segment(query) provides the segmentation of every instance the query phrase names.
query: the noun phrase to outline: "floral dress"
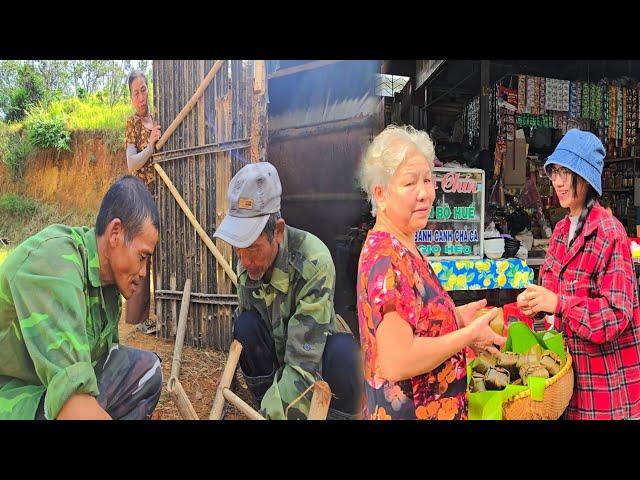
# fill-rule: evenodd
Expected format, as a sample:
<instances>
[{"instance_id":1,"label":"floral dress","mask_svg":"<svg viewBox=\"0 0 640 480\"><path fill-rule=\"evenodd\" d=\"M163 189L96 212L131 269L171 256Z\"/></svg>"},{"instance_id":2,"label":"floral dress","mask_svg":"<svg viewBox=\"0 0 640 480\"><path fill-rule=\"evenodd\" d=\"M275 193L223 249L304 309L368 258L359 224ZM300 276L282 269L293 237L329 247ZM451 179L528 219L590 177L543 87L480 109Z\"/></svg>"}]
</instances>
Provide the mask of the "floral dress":
<instances>
[{"instance_id":1,"label":"floral dress","mask_svg":"<svg viewBox=\"0 0 640 480\"><path fill-rule=\"evenodd\" d=\"M132 114L127 120L125 130L125 150L129 144L135 145L138 153L145 149L149 143L149 138L151 131L145 127L141 117L136 114ZM143 181L151 193L154 194L154 186L155 182L154 169L150 159L138 170L132 174Z\"/></svg>"},{"instance_id":2,"label":"floral dress","mask_svg":"<svg viewBox=\"0 0 640 480\"><path fill-rule=\"evenodd\" d=\"M433 370L406 380L394 382L381 377L377 353L376 331L382 320L383 307L388 304L394 305L396 311L411 327L416 337L435 337L453 332L458 329L455 313L455 304L441 285L427 261L414 255L391 234L380 231L370 231L360 254L357 290L357 302L365 381L365 394L363 400L363 419L467 419L468 413L465 351L458 352Z\"/></svg>"}]
</instances>

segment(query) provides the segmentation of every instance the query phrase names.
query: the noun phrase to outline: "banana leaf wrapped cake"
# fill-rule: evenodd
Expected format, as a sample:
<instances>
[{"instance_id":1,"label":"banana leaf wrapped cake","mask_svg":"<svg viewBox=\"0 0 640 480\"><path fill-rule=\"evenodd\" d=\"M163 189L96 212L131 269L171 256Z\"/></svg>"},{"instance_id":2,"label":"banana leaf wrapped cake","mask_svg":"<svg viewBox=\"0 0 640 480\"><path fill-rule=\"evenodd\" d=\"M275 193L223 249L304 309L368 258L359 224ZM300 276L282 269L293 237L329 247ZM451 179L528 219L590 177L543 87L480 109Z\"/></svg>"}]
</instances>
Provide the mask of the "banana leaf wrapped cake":
<instances>
[{"instance_id":1,"label":"banana leaf wrapped cake","mask_svg":"<svg viewBox=\"0 0 640 480\"><path fill-rule=\"evenodd\" d=\"M558 374L564 364L559 355L552 351L547 350L543 352L540 360L540 364L544 366L549 372L550 376L554 376Z\"/></svg>"},{"instance_id":2,"label":"banana leaf wrapped cake","mask_svg":"<svg viewBox=\"0 0 640 480\"><path fill-rule=\"evenodd\" d=\"M510 382L510 375L508 370L504 368L496 366L491 366L485 374L484 379L485 386L487 390L501 390L505 388Z\"/></svg>"},{"instance_id":3,"label":"banana leaf wrapped cake","mask_svg":"<svg viewBox=\"0 0 640 480\"><path fill-rule=\"evenodd\" d=\"M524 385L527 386L528 384L529 377L534 377L549 378L549 372L544 366L539 363L535 362L536 363L529 363L524 365L520 368L519 373Z\"/></svg>"}]
</instances>

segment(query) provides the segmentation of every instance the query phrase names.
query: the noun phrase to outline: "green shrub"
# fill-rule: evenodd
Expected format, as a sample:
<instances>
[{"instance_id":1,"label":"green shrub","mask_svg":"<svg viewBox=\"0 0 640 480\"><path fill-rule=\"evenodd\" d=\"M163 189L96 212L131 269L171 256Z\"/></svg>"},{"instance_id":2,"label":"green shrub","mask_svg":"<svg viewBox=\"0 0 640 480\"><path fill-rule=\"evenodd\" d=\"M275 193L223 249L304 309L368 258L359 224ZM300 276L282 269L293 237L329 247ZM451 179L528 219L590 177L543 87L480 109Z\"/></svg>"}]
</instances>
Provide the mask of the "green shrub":
<instances>
[{"instance_id":1,"label":"green shrub","mask_svg":"<svg viewBox=\"0 0 640 480\"><path fill-rule=\"evenodd\" d=\"M13 181L17 181L21 179L25 171L28 160L33 148L28 139L24 137L22 130L13 130L3 126L0 130L0 157L8 169L11 177Z\"/></svg>"},{"instance_id":2,"label":"green shrub","mask_svg":"<svg viewBox=\"0 0 640 480\"><path fill-rule=\"evenodd\" d=\"M38 204L34 199L27 197L11 193L8 193L0 197L0 213L4 215L15 217L29 217L35 214L38 209Z\"/></svg>"},{"instance_id":3,"label":"green shrub","mask_svg":"<svg viewBox=\"0 0 640 480\"><path fill-rule=\"evenodd\" d=\"M29 140L34 147L46 149L47 148L55 149L59 153L63 150L70 151L70 144L71 134L67 128L63 116L57 116L50 117L45 114L40 114L39 112L35 114L30 113L27 127Z\"/></svg>"}]
</instances>

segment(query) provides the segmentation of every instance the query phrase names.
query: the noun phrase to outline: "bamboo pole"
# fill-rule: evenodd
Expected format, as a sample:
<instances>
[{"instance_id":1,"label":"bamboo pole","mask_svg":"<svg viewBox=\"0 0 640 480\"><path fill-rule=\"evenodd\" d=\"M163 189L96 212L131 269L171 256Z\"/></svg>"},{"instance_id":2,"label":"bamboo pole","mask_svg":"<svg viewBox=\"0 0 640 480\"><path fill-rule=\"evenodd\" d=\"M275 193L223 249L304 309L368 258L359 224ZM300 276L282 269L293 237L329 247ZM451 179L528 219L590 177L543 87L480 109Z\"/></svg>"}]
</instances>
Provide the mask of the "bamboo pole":
<instances>
[{"instance_id":1,"label":"bamboo pole","mask_svg":"<svg viewBox=\"0 0 640 480\"><path fill-rule=\"evenodd\" d=\"M159 164L154 164L154 167L158 174L162 179L185 214L193 226L200 237L227 274L233 283L237 286L237 277L229 264L217 248L201 226L165 172Z\"/></svg>"},{"instance_id":2,"label":"bamboo pole","mask_svg":"<svg viewBox=\"0 0 640 480\"><path fill-rule=\"evenodd\" d=\"M218 385L209 418L211 420L219 420L222 416L225 399L224 394L224 389L229 388L235 374L236 369L242 349L242 344L236 340L234 340L231 345L229 352L228 359Z\"/></svg>"},{"instance_id":3,"label":"bamboo pole","mask_svg":"<svg viewBox=\"0 0 640 480\"><path fill-rule=\"evenodd\" d=\"M327 415L331 398L331 391L329 385L323 381L317 381L315 384L308 417L308 420L325 420Z\"/></svg>"},{"instance_id":4,"label":"bamboo pole","mask_svg":"<svg viewBox=\"0 0 640 480\"><path fill-rule=\"evenodd\" d=\"M196 91L167 129L158 141L155 146L156 151L160 150L182 121L193 108L221 67L225 60L217 60L207 75L202 81Z\"/></svg>"},{"instance_id":5,"label":"bamboo pole","mask_svg":"<svg viewBox=\"0 0 640 480\"><path fill-rule=\"evenodd\" d=\"M183 345L187 321L186 323L190 303L191 287L191 280L188 278L185 283L179 317L178 324L171 370L171 377L179 378L179 374Z\"/></svg>"},{"instance_id":6,"label":"bamboo pole","mask_svg":"<svg viewBox=\"0 0 640 480\"><path fill-rule=\"evenodd\" d=\"M253 420L266 420L262 415L245 402L228 388L224 388L222 392L225 399L235 406L243 413L248 417Z\"/></svg>"},{"instance_id":7,"label":"bamboo pole","mask_svg":"<svg viewBox=\"0 0 640 480\"><path fill-rule=\"evenodd\" d=\"M187 396L180 382L177 378L172 376L169 380L167 385L167 389L170 395L177 407L182 418L186 420L199 420L199 418Z\"/></svg>"}]
</instances>

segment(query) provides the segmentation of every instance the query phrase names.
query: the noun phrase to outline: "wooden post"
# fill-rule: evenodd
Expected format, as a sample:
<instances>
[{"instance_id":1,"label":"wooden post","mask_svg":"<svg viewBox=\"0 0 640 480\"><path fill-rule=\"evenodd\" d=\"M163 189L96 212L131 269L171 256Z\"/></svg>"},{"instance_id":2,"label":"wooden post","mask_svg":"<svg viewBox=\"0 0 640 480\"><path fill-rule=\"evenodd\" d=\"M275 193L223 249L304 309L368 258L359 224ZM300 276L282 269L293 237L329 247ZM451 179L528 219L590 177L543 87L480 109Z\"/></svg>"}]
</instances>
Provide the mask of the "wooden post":
<instances>
[{"instance_id":1,"label":"wooden post","mask_svg":"<svg viewBox=\"0 0 640 480\"><path fill-rule=\"evenodd\" d=\"M175 335L177 332L177 321L178 317L177 306L177 301L171 301L171 323L169 331L169 335ZM170 278L170 287L173 291L177 289L177 278L175 272L172 272Z\"/></svg>"},{"instance_id":2,"label":"wooden post","mask_svg":"<svg viewBox=\"0 0 640 480\"><path fill-rule=\"evenodd\" d=\"M325 420L327 415L331 398L331 391L329 385L323 381L317 381L314 386L313 394L309 411L308 420Z\"/></svg>"},{"instance_id":3,"label":"wooden post","mask_svg":"<svg viewBox=\"0 0 640 480\"><path fill-rule=\"evenodd\" d=\"M156 151L160 150L182 121L195 105L213 79L225 60L217 60L207 75L202 81L196 91L158 141L155 146Z\"/></svg>"},{"instance_id":4,"label":"wooden post","mask_svg":"<svg viewBox=\"0 0 640 480\"><path fill-rule=\"evenodd\" d=\"M182 418L186 420L199 420L197 414L177 377L171 376L167 385L167 391L169 392L172 399L176 405Z\"/></svg>"},{"instance_id":5,"label":"wooden post","mask_svg":"<svg viewBox=\"0 0 640 480\"><path fill-rule=\"evenodd\" d=\"M266 77L266 65L264 60L257 60L255 63L254 84L252 104L252 120L250 138L250 158L252 163L254 163L265 160L266 150L266 143L267 121L265 92L267 88Z\"/></svg>"},{"instance_id":6,"label":"wooden post","mask_svg":"<svg viewBox=\"0 0 640 480\"><path fill-rule=\"evenodd\" d=\"M209 418L211 420L219 420L222 416L225 399L224 394L224 389L229 388L235 373L242 349L242 344L236 340L234 340L231 345L229 352L228 359L218 385Z\"/></svg>"},{"instance_id":7,"label":"wooden post","mask_svg":"<svg viewBox=\"0 0 640 480\"><path fill-rule=\"evenodd\" d=\"M234 284L237 286L237 276L230 266L196 219L193 214L180 195L173 184L160 165L156 163L154 167L159 176L160 176L187 217L196 230L197 233L222 267Z\"/></svg>"},{"instance_id":8,"label":"wooden post","mask_svg":"<svg viewBox=\"0 0 640 480\"><path fill-rule=\"evenodd\" d=\"M171 377L178 378L180 369L182 352L187 321L187 316L190 302L191 286L191 280L187 279L185 283L179 317L173 357L171 371Z\"/></svg>"},{"instance_id":9,"label":"wooden post","mask_svg":"<svg viewBox=\"0 0 640 480\"><path fill-rule=\"evenodd\" d=\"M232 392L229 388L224 388L222 392L225 399L234 405L248 417L253 420L266 420L262 415L250 406L239 397Z\"/></svg>"}]
</instances>

